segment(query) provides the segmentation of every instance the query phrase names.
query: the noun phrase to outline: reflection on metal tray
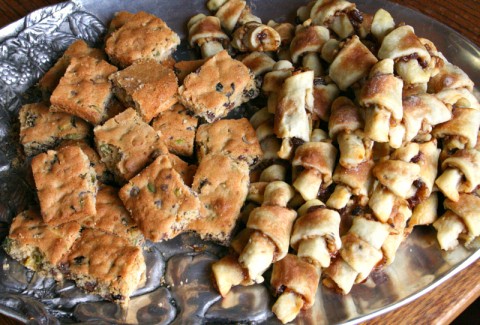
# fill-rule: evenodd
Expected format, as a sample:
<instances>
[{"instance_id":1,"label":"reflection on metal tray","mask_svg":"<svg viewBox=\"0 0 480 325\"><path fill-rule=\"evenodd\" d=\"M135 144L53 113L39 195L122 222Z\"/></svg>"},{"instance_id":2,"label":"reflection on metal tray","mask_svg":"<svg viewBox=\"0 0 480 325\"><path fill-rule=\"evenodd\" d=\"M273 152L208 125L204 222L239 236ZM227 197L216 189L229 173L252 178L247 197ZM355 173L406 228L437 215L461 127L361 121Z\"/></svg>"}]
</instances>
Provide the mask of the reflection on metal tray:
<instances>
[{"instance_id":1,"label":"reflection on metal tray","mask_svg":"<svg viewBox=\"0 0 480 325\"><path fill-rule=\"evenodd\" d=\"M171 241L149 246L145 251L148 268L148 280L146 286L137 291L127 310L122 312L116 304L102 301L96 296L86 295L68 281L62 284L38 276L12 260L1 250L0 287L0 312L20 320L36 319L40 324L54 324L59 322L126 323L130 324L143 323L168 324L174 322L179 324L204 322L217 324L262 322L266 324L280 324L270 311L273 302L268 287L263 285L236 288L223 300L212 287L210 277L210 265L224 251L221 247L200 241L192 235L183 235ZM15 213L25 208L32 199L32 182L27 163L18 158L18 142L14 132L17 111L22 104L34 100L38 95L33 86L71 42L78 38L86 39L92 45L100 41L106 25L114 12L121 10L136 11L143 10L151 12L162 18L184 38L187 19L199 11L206 12L204 0L187 1L147 0L140 1L110 0L100 2L91 0L75 0L39 10L0 30L0 205L1 239L7 234L9 224ZM355 286L349 295L342 296L322 287L318 290L316 303L311 310L303 313L295 321L301 324L357 323L409 302L447 279L476 260L480 255L480 250L468 251L461 247L449 253L440 252L433 229L421 228L415 230L398 252L395 263L371 275L365 283ZM474 59L480 57L480 51L467 40L449 28L412 10L384 1L355 1L362 11L374 13L380 6L391 12L397 22L402 20L415 27L416 33L433 41L449 60L463 69L476 83L480 83L480 73ZM263 19L292 20L296 9L306 1L286 1L263 0L251 3L254 12ZM184 45L180 56L190 56Z\"/></svg>"}]
</instances>

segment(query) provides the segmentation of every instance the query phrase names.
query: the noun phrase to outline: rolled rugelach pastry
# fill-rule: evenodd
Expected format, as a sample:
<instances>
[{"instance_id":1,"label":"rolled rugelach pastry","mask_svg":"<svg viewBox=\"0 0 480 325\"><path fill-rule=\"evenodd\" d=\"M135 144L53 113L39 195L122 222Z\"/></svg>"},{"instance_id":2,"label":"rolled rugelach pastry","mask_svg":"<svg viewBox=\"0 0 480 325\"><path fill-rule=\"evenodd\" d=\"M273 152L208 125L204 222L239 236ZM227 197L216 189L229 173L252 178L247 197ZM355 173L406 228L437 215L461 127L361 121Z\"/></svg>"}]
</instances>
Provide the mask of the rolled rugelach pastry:
<instances>
[{"instance_id":1,"label":"rolled rugelach pastry","mask_svg":"<svg viewBox=\"0 0 480 325\"><path fill-rule=\"evenodd\" d=\"M460 238L464 240L466 247L480 236L480 198L475 194L463 194L459 194L459 198L457 202L447 199L444 202L444 206L447 211L437 220L433 224L433 225L437 231L437 239L440 245L443 250L449 250L454 248L459 244L458 239Z\"/></svg>"},{"instance_id":2,"label":"rolled rugelach pastry","mask_svg":"<svg viewBox=\"0 0 480 325\"><path fill-rule=\"evenodd\" d=\"M289 77L291 77L294 69L292 63L285 60L281 60L274 64L272 71L265 74L263 81L262 87L262 91L268 96L268 102L267 106L270 113L274 114L276 110L278 104L279 94L281 92L284 81Z\"/></svg>"},{"instance_id":3,"label":"rolled rugelach pastry","mask_svg":"<svg viewBox=\"0 0 480 325\"><path fill-rule=\"evenodd\" d=\"M428 222L428 217L432 221L431 213L435 217L437 204L435 198L432 202L430 199L438 167L438 160L440 152L435 140L421 144L411 143L393 152L388 161L405 162L409 162L410 166L403 165L404 167L419 170L418 175L410 179L416 178L412 183L410 191L407 188L409 184L400 184L394 179L391 183L385 180L387 170L379 171L374 168L374 174L379 181L371 195L370 199L368 203L378 221L391 225L391 231L382 246L383 256L383 263L388 265L394 261L397 250L400 245L409 234L414 224L407 226L407 223L411 217L417 206L428 200L429 204L420 208L416 212L416 218L413 222L419 224L418 213L423 212L428 212L430 216L425 216L424 222ZM403 188L406 195L399 195L398 188ZM414 164L419 168L413 168ZM391 168L395 168L394 163ZM380 168L385 167L382 164Z\"/></svg>"},{"instance_id":4,"label":"rolled rugelach pastry","mask_svg":"<svg viewBox=\"0 0 480 325\"><path fill-rule=\"evenodd\" d=\"M363 86L358 99L361 106L365 108L365 127L364 132L367 137L377 142L389 142L392 147L397 148L402 144L404 137L405 131L401 123L403 117L402 96L402 92L403 84L402 80L395 76L393 69L394 62L390 59L386 59L377 63L370 72L369 78Z\"/></svg>"},{"instance_id":5,"label":"rolled rugelach pastry","mask_svg":"<svg viewBox=\"0 0 480 325\"><path fill-rule=\"evenodd\" d=\"M263 52L255 51L246 56L240 61L244 64L254 73L255 77L261 76L273 70L274 64L275 66L276 61L268 55ZM261 86L259 84L259 89Z\"/></svg>"},{"instance_id":6,"label":"rolled rugelach pastry","mask_svg":"<svg viewBox=\"0 0 480 325\"><path fill-rule=\"evenodd\" d=\"M371 27L371 32L378 42L381 43L386 35L392 31L395 27L395 23L393 18L389 12L383 9L379 9L374 15Z\"/></svg>"},{"instance_id":7,"label":"rolled rugelach pastry","mask_svg":"<svg viewBox=\"0 0 480 325\"><path fill-rule=\"evenodd\" d=\"M314 303L319 281L319 273L315 266L310 264L299 257L291 254L288 254L282 259L274 263L271 279L271 285L276 296L279 296L272 308L272 310L279 320L284 324L289 322L295 319L300 311L310 308Z\"/></svg>"},{"instance_id":8,"label":"rolled rugelach pastry","mask_svg":"<svg viewBox=\"0 0 480 325\"><path fill-rule=\"evenodd\" d=\"M430 196L425 200L417 205L415 207L412 212L412 215L408 223L408 226L411 230L414 226L421 225L429 225L433 223L437 220L438 200L438 196L437 192L432 192Z\"/></svg>"},{"instance_id":9,"label":"rolled rugelach pastry","mask_svg":"<svg viewBox=\"0 0 480 325\"><path fill-rule=\"evenodd\" d=\"M339 95L340 91L335 83L327 76L323 77L319 76L314 78L313 91L313 106L311 111L313 120L322 120L328 122L330 116L331 106L333 102Z\"/></svg>"},{"instance_id":10,"label":"rolled rugelach pastry","mask_svg":"<svg viewBox=\"0 0 480 325\"><path fill-rule=\"evenodd\" d=\"M324 204L318 205L312 204L310 200L303 204L309 206L301 215L299 212L299 217L296 221L293 228L290 244L297 252L297 256L320 268L327 268L330 264L331 256L334 256L341 246L341 241L339 233L340 225L340 215L337 211L329 209Z\"/></svg>"},{"instance_id":11,"label":"rolled rugelach pastry","mask_svg":"<svg viewBox=\"0 0 480 325\"><path fill-rule=\"evenodd\" d=\"M463 70L456 66L452 64L439 52L437 52L442 64L438 64L439 68L436 74L432 76L428 82L428 91L431 93L437 93L443 90L448 89L459 89L464 88L471 92L473 91L474 83ZM434 46L430 41L429 46Z\"/></svg>"},{"instance_id":12,"label":"rolled rugelach pastry","mask_svg":"<svg viewBox=\"0 0 480 325\"><path fill-rule=\"evenodd\" d=\"M189 35L188 40L191 47L197 46L201 49L202 57L207 58L215 55L227 47L230 41L229 37L223 31L220 24L220 20L216 17L212 16L207 16L203 14L197 14L190 19L187 25Z\"/></svg>"},{"instance_id":13,"label":"rolled rugelach pastry","mask_svg":"<svg viewBox=\"0 0 480 325\"><path fill-rule=\"evenodd\" d=\"M393 152L389 159L379 161L373 169L373 174L379 182L397 196L403 199L410 199L414 196L421 196L415 200L416 204L411 205L415 205L427 198L430 194L432 190L434 181L436 177L439 152L436 145L436 141L433 141L421 144L411 142L405 146L400 148Z\"/></svg>"},{"instance_id":14,"label":"rolled rugelach pastry","mask_svg":"<svg viewBox=\"0 0 480 325\"><path fill-rule=\"evenodd\" d=\"M264 162L273 160L278 159L278 152L280 149L281 143L279 139L275 135L273 127L274 121L274 115L271 113L269 113L267 107L265 107L256 112L250 119L250 121L256 132L257 137L261 147L264 154L262 158Z\"/></svg>"},{"instance_id":15,"label":"rolled rugelach pastry","mask_svg":"<svg viewBox=\"0 0 480 325\"><path fill-rule=\"evenodd\" d=\"M345 41L341 46L339 51L331 63L329 70L329 76L338 86L341 90L345 90L361 79L367 76L372 67L376 64L378 60L375 56L360 40L358 36L355 35Z\"/></svg>"},{"instance_id":16,"label":"rolled rugelach pastry","mask_svg":"<svg viewBox=\"0 0 480 325\"><path fill-rule=\"evenodd\" d=\"M264 169L260 175L260 181L263 182L286 181L286 174L287 172L286 167L280 164L273 164Z\"/></svg>"},{"instance_id":17,"label":"rolled rugelach pastry","mask_svg":"<svg viewBox=\"0 0 480 325\"><path fill-rule=\"evenodd\" d=\"M319 25L327 27L333 31L340 39L344 39L354 34L355 32L355 27L362 23L363 19L362 15L356 8L356 4L346 1L340 0L317 0L313 5L310 11L310 17L314 25Z\"/></svg>"},{"instance_id":18,"label":"rolled rugelach pastry","mask_svg":"<svg viewBox=\"0 0 480 325\"><path fill-rule=\"evenodd\" d=\"M443 123L436 125L432 131L433 136L438 139L443 137L443 151L447 154L456 150L465 148L469 149L475 147L477 143L477 136L480 125L480 111L472 108L462 108L458 107L453 109L452 113L453 115L452 119ZM443 158L445 156L442 152Z\"/></svg>"},{"instance_id":19,"label":"rolled rugelach pastry","mask_svg":"<svg viewBox=\"0 0 480 325\"><path fill-rule=\"evenodd\" d=\"M435 125L446 122L452 118L452 114L448 107L436 97L433 94L424 94L414 95L403 98L403 116L402 123L405 128L405 133L404 142L417 141L429 141L431 138L431 131Z\"/></svg>"},{"instance_id":20,"label":"rolled rugelach pastry","mask_svg":"<svg viewBox=\"0 0 480 325\"><path fill-rule=\"evenodd\" d=\"M323 74L323 69L319 55L324 44L331 37L328 29L322 26L302 25L298 25L294 36L290 45L290 50L292 61L295 64L302 60L302 66L306 68L314 71L314 76L316 77Z\"/></svg>"},{"instance_id":21,"label":"rolled rugelach pastry","mask_svg":"<svg viewBox=\"0 0 480 325\"><path fill-rule=\"evenodd\" d=\"M374 267L383 260L382 246L390 233L390 227L383 223L365 218L364 216L358 216L353 219L353 223L346 235L342 236L342 246L337 257L328 268L324 270L325 277L322 283L326 286L337 290L344 294L348 294L354 283L359 283L366 279Z\"/></svg>"},{"instance_id":22,"label":"rolled rugelach pastry","mask_svg":"<svg viewBox=\"0 0 480 325\"><path fill-rule=\"evenodd\" d=\"M279 60L291 60L290 51L289 47L295 33L295 27L293 24L286 22L278 23L273 20L271 20L266 24L276 30L280 36L281 42L279 49L277 51L277 56Z\"/></svg>"},{"instance_id":23,"label":"rolled rugelach pastry","mask_svg":"<svg viewBox=\"0 0 480 325\"><path fill-rule=\"evenodd\" d=\"M410 233L411 228L407 228L407 223L412 215L412 210L406 202L397 205L395 212L395 214L392 219L390 226L392 226L390 233L387 237L382 245L383 260L382 261L383 265L388 265L392 263L395 259L396 253L400 245L406 238Z\"/></svg>"},{"instance_id":24,"label":"rolled rugelach pastry","mask_svg":"<svg viewBox=\"0 0 480 325\"><path fill-rule=\"evenodd\" d=\"M396 210L397 206L406 202L411 209L428 198L433 190L434 181L437 175L439 151L436 145L436 141L432 141L423 144L411 143L397 150L387 159L378 162L373 169L373 174L378 182L370 196L368 204L377 220L385 223L392 219L392 215Z\"/></svg>"},{"instance_id":25,"label":"rolled rugelach pastry","mask_svg":"<svg viewBox=\"0 0 480 325\"><path fill-rule=\"evenodd\" d=\"M374 180L372 170L375 164L373 160L369 159L351 168L346 168L341 165L336 166L333 176L333 181L336 185L334 190L325 204L330 208L338 210L345 208L349 203L353 195L358 198L355 201L361 205L365 205L368 201L373 185Z\"/></svg>"},{"instance_id":26,"label":"rolled rugelach pastry","mask_svg":"<svg viewBox=\"0 0 480 325\"><path fill-rule=\"evenodd\" d=\"M435 183L445 196L455 202L459 201L460 193L472 193L480 184L480 173L478 172L480 168L480 151L473 149L462 149L457 151L442 162L442 174L436 179Z\"/></svg>"},{"instance_id":27,"label":"rolled rugelach pastry","mask_svg":"<svg viewBox=\"0 0 480 325\"><path fill-rule=\"evenodd\" d=\"M246 23L235 30L232 36L232 40L231 45L240 52L251 52L255 51L264 52L275 51L279 48L281 41L280 36L276 30L269 26L253 21Z\"/></svg>"},{"instance_id":28,"label":"rolled rugelach pastry","mask_svg":"<svg viewBox=\"0 0 480 325\"><path fill-rule=\"evenodd\" d=\"M308 142L303 144L297 148L292 164L293 168L301 168L301 171L294 180L293 185L306 201L317 198L320 188L327 188L332 182L332 176L335 165L335 161L337 153L337 149L328 141L316 142Z\"/></svg>"},{"instance_id":29,"label":"rolled rugelach pastry","mask_svg":"<svg viewBox=\"0 0 480 325\"><path fill-rule=\"evenodd\" d=\"M373 141L366 137L363 131L364 127L364 122L359 107L354 104L349 98L341 96L333 101L329 122L329 137L338 142L340 154L339 164L346 168L353 168L362 163L370 159L372 154Z\"/></svg>"},{"instance_id":30,"label":"rolled rugelach pastry","mask_svg":"<svg viewBox=\"0 0 480 325\"><path fill-rule=\"evenodd\" d=\"M240 0L209 0L207 3L207 8L212 11L215 12L215 16L218 17L221 23L222 27L230 33L237 27L253 21L256 22L261 23L261 19L258 17L253 15L249 6L247 6L246 1Z\"/></svg>"},{"instance_id":31,"label":"rolled rugelach pastry","mask_svg":"<svg viewBox=\"0 0 480 325\"><path fill-rule=\"evenodd\" d=\"M278 97L278 103L276 107L274 121L274 130L277 137L282 139L282 145L278 153L279 157L283 159L289 159L292 155L295 142L302 142L309 141L310 135L310 123L307 115L307 111L311 111L313 104L313 97L312 93L313 83L313 71L298 71L291 76L285 79Z\"/></svg>"},{"instance_id":32,"label":"rolled rugelach pastry","mask_svg":"<svg viewBox=\"0 0 480 325\"><path fill-rule=\"evenodd\" d=\"M253 284L245 274L245 271L242 267L238 261L238 256L232 255L227 255L218 261L212 264L212 271L215 285L220 294L224 297L230 292L231 288L235 286L241 285L245 285L244 286Z\"/></svg>"},{"instance_id":33,"label":"rolled rugelach pastry","mask_svg":"<svg viewBox=\"0 0 480 325\"><path fill-rule=\"evenodd\" d=\"M282 259L288 252L290 235L293 224L297 214L294 210L286 208L287 203L294 195L294 190L287 183L280 181L276 181L268 184L265 189L263 205L255 209L251 212L247 223L247 228L253 230L246 245L240 254L238 261L247 272L249 279L257 283L264 282L262 275L271 264L278 260Z\"/></svg>"},{"instance_id":34,"label":"rolled rugelach pastry","mask_svg":"<svg viewBox=\"0 0 480 325\"><path fill-rule=\"evenodd\" d=\"M287 171L284 165L278 164L272 164L261 171L257 181L251 182L249 186L249 191L247 196L246 201L255 203L259 205L264 204L264 199L265 189L269 183L277 181L286 181L286 175ZM248 216L246 221L248 220Z\"/></svg>"},{"instance_id":35,"label":"rolled rugelach pastry","mask_svg":"<svg viewBox=\"0 0 480 325\"><path fill-rule=\"evenodd\" d=\"M395 72L403 79L406 84L426 84L430 79L432 72L430 64L432 60L430 54L417 36L416 36L412 27L407 25L403 25L396 28L384 36L383 40L377 54L380 59L393 59L395 62Z\"/></svg>"},{"instance_id":36,"label":"rolled rugelach pastry","mask_svg":"<svg viewBox=\"0 0 480 325\"><path fill-rule=\"evenodd\" d=\"M250 53L241 59L242 63L246 66L251 70L255 77L255 81L257 89L261 89L263 81L263 76L267 73L273 70L273 68L276 62L273 58L264 52L255 51Z\"/></svg>"},{"instance_id":37,"label":"rolled rugelach pastry","mask_svg":"<svg viewBox=\"0 0 480 325\"><path fill-rule=\"evenodd\" d=\"M449 89L448 88L442 90L434 95L444 103L452 110L455 108L469 108L477 110L480 110L480 104L477 98L472 92L465 88L461 88Z\"/></svg>"},{"instance_id":38,"label":"rolled rugelach pastry","mask_svg":"<svg viewBox=\"0 0 480 325\"><path fill-rule=\"evenodd\" d=\"M264 281L262 275L271 264L281 259L288 253L289 239L294 220L296 216L296 212L285 207L294 194L294 190L286 183L282 181L274 181L266 184L262 194L263 202L262 206L255 208L251 211L247 225L232 241L231 246L233 252L213 264L212 268L215 284L221 295L226 296L232 287L239 285L250 285Z\"/></svg>"}]
</instances>

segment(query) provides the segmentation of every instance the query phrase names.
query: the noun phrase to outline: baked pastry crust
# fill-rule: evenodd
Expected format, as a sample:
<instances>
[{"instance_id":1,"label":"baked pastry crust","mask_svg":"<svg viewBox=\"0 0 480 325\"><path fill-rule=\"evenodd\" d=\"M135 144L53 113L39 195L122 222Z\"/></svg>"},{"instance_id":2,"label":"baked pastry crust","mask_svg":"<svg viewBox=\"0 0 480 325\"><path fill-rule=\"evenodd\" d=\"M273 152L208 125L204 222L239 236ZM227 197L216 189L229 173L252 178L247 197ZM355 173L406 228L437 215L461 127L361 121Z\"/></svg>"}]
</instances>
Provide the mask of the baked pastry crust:
<instances>
[{"instance_id":1,"label":"baked pastry crust","mask_svg":"<svg viewBox=\"0 0 480 325\"><path fill-rule=\"evenodd\" d=\"M285 324L293 320L298 314L301 309L307 309L313 306L320 276L318 271L314 266L294 255L288 254L282 259L274 263L271 278L271 284L276 295L281 295L272 308L277 317ZM294 296L289 299L289 294Z\"/></svg>"},{"instance_id":2,"label":"baked pastry crust","mask_svg":"<svg viewBox=\"0 0 480 325\"><path fill-rule=\"evenodd\" d=\"M305 214L300 216L295 222L291 236L290 241L291 246L297 251L297 256L318 267L325 268L329 266L331 257L341 248L342 244L339 233L340 227L340 215L337 211L329 209L324 206L314 204L307 209ZM311 201L307 201L307 205Z\"/></svg>"},{"instance_id":3,"label":"baked pastry crust","mask_svg":"<svg viewBox=\"0 0 480 325\"><path fill-rule=\"evenodd\" d=\"M281 41L280 36L276 30L269 26L253 21L249 21L235 30L231 44L235 48L241 52L250 52L257 51L264 52L275 51L279 48Z\"/></svg>"},{"instance_id":4,"label":"baked pastry crust","mask_svg":"<svg viewBox=\"0 0 480 325\"><path fill-rule=\"evenodd\" d=\"M189 34L188 39L189 43L192 47L196 45L200 47L203 58L207 58L212 56L223 50L227 46L230 41L229 37L222 31L220 20L214 16L207 16L203 14L197 14L190 19L187 25Z\"/></svg>"}]
</instances>

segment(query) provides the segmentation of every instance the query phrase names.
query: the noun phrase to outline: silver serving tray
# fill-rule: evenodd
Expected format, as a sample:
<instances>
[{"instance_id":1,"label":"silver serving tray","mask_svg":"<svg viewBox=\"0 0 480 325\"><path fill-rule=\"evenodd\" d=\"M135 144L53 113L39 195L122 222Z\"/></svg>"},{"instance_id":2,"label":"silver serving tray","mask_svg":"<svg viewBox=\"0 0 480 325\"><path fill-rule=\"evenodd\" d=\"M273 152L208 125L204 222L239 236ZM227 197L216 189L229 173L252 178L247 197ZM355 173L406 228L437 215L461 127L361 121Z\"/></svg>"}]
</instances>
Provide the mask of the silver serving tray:
<instances>
[{"instance_id":1,"label":"silver serving tray","mask_svg":"<svg viewBox=\"0 0 480 325\"><path fill-rule=\"evenodd\" d=\"M191 235L183 235L171 241L148 246L145 251L148 267L148 283L136 292L127 311L121 311L117 305L83 293L68 281L62 284L36 275L8 257L0 249L0 312L23 322L34 320L40 324L79 323L165 324L206 323L210 324L247 323L280 324L270 310L274 301L266 285L235 288L223 301L212 286L209 272L211 264L225 249L202 241ZM106 26L114 13L120 10L136 11L145 10L162 18L185 39L187 19L198 12L207 12L204 0L184 1L152 0L135 1L117 0L75 0L39 10L0 30L0 240L8 233L8 226L15 214L26 208L33 199L33 184L28 165L19 155L18 136L15 132L18 108L23 104L37 100L38 93L33 86L75 38L82 38L93 44L100 42ZM365 283L355 286L349 295L341 296L321 286L318 292L316 302L312 309L299 315L295 322L299 324L312 324L357 323L374 317L410 302L439 285L478 259L480 250L469 251L461 246L451 252L442 252L439 248L432 228L417 228L401 247L393 264L382 270L373 273ZM417 35L431 39L449 60L460 67L478 84L480 80L479 60L480 52L475 45L448 27L428 17L404 7L381 0L371 1L355 1L362 11L373 13L381 6L393 14L396 22L403 21L413 26ZM291 0L255 0L250 2L253 11L265 21L269 19L293 21L296 9L307 1ZM182 57L192 56L184 46L178 55Z\"/></svg>"}]
</instances>

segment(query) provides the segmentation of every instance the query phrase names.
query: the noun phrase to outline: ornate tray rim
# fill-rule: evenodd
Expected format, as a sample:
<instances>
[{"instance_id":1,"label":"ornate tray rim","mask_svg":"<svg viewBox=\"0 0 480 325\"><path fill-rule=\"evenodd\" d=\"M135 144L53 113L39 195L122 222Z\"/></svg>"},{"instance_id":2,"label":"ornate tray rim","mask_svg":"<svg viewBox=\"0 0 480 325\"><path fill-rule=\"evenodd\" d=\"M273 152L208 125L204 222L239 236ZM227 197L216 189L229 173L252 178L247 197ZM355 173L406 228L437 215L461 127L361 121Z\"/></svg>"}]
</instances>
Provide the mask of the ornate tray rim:
<instances>
[{"instance_id":1,"label":"ornate tray rim","mask_svg":"<svg viewBox=\"0 0 480 325\"><path fill-rule=\"evenodd\" d=\"M444 274L420 290L396 302L387 305L376 311L353 318L341 324L356 324L389 312L413 301L442 284L469 266L480 258L480 249L477 249L461 262L453 266ZM60 8L58 14L64 14L66 18L74 12L81 12L94 15L95 13L90 12L88 9L94 1L90 0L71 0L59 4L46 7L39 9L20 19L0 29L0 46L6 41L16 37L28 28L28 19L41 14L48 10L55 8ZM440 25L445 28L461 42L465 43L478 53L480 53L480 48L467 38L460 34L452 28L439 22L432 18L408 8L398 4L391 4L395 7L408 12L413 12L427 19L430 23ZM0 304L0 313L21 322L26 323L30 320L26 315L10 307ZM459 58L448 58L455 64L460 65L457 61ZM480 80L475 80L477 76L472 78L477 84ZM478 87L474 89L478 93ZM358 3L363 1L352 1ZM95 41L91 38L90 41ZM30 82L29 86L33 85Z\"/></svg>"}]
</instances>

